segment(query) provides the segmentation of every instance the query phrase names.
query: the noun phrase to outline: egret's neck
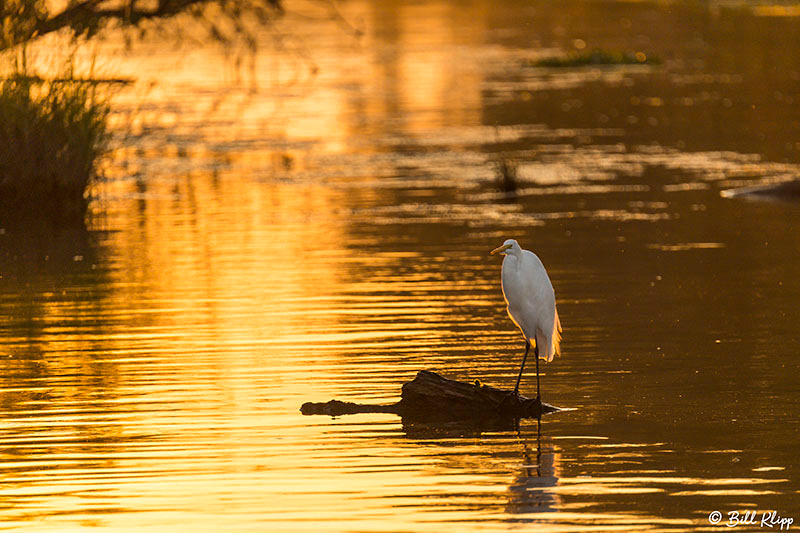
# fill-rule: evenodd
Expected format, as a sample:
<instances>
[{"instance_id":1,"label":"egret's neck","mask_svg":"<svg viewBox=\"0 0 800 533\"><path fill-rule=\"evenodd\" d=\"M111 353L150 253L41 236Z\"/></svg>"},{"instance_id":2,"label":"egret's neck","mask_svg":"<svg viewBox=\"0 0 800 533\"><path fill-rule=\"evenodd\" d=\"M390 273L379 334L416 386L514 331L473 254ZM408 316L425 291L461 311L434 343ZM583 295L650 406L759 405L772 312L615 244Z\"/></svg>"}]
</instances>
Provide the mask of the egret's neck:
<instances>
[{"instance_id":1,"label":"egret's neck","mask_svg":"<svg viewBox=\"0 0 800 533\"><path fill-rule=\"evenodd\" d=\"M508 253L505 255L504 262L504 266L506 266L510 268L516 268L517 266L518 257L514 254L512 253Z\"/></svg>"}]
</instances>

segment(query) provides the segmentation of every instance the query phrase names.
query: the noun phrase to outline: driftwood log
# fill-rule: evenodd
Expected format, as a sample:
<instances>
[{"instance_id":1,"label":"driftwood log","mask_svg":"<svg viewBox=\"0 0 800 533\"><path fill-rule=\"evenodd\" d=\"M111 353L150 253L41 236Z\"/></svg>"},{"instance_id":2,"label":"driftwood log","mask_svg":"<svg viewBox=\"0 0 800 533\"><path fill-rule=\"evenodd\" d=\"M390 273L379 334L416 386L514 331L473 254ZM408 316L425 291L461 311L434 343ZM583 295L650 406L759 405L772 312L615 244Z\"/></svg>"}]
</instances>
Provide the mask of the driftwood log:
<instances>
[{"instance_id":1,"label":"driftwood log","mask_svg":"<svg viewBox=\"0 0 800 533\"><path fill-rule=\"evenodd\" d=\"M507 391L485 385L476 380L470 383L448 379L432 371L422 370L413 380L402 385L401 401L393 404L360 404L335 400L323 403L308 402L302 405L301 412L306 415L320 414L334 416L359 413L390 413L397 414L408 420L428 421L433 420L459 420L505 418L539 418L543 414L558 411L557 407Z\"/></svg>"}]
</instances>

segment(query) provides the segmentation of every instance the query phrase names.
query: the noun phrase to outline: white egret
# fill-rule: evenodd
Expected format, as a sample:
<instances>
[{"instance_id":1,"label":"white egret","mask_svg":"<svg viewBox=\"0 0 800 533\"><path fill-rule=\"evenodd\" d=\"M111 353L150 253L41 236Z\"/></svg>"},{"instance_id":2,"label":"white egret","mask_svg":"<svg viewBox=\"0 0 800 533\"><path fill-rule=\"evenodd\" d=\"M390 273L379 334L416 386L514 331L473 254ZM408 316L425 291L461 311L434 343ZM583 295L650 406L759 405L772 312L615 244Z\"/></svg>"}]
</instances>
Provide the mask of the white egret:
<instances>
[{"instance_id":1,"label":"white egret","mask_svg":"<svg viewBox=\"0 0 800 533\"><path fill-rule=\"evenodd\" d=\"M522 249L515 239L507 239L503 245L493 250L490 255L504 255L501 272L502 289L510 318L520 329L525 339L525 352L513 393L518 394L521 377L530 348L533 342L536 358L537 398L540 402L539 359L551 362L560 352L561 326L556 307L554 290L547 273L540 259L531 251Z\"/></svg>"}]
</instances>

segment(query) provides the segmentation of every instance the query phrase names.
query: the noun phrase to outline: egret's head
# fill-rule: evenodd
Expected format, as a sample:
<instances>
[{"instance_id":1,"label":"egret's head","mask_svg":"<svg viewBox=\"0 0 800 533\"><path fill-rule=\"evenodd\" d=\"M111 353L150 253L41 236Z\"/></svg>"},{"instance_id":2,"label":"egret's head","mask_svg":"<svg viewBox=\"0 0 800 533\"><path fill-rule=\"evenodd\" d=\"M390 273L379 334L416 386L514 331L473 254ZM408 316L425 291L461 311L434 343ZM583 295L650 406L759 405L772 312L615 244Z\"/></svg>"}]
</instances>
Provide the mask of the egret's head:
<instances>
[{"instance_id":1,"label":"egret's head","mask_svg":"<svg viewBox=\"0 0 800 533\"><path fill-rule=\"evenodd\" d=\"M515 239L508 239L499 247L491 251L490 254L493 255L499 254L504 256L521 250L520 246Z\"/></svg>"}]
</instances>

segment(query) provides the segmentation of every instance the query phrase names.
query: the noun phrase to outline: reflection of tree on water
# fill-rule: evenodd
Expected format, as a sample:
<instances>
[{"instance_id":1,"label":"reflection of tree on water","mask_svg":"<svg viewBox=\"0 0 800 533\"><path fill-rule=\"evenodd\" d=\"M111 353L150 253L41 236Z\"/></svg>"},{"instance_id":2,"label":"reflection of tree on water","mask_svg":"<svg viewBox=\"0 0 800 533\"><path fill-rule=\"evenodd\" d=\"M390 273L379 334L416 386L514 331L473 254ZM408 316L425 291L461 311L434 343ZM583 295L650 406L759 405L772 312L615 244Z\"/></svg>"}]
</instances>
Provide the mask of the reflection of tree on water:
<instances>
[{"instance_id":1,"label":"reflection of tree on water","mask_svg":"<svg viewBox=\"0 0 800 533\"><path fill-rule=\"evenodd\" d=\"M135 435L125 423L114 420L115 411L121 411L120 420L130 420L121 383L123 373L117 363L107 361L111 344L105 339L112 323L106 303L110 290L106 268L96 268L100 261L97 237L82 227L55 228L32 222L24 230L16 228L0 232L0 321L3 325L3 336L0 342L0 386L4 391L0 398L0 458L0 472L7 490L0 498L4 521L33 521L89 509L108 513L128 510L108 493L100 501L91 498L100 489L85 480L88 472L113 471L124 451L148 438ZM63 503L81 501L83 506Z\"/></svg>"},{"instance_id":2,"label":"reflection of tree on water","mask_svg":"<svg viewBox=\"0 0 800 533\"><path fill-rule=\"evenodd\" d=\"M531 437L523 436L518 430L517 434L522 447L523 467L509 487L508 492L508 502L506 506L506 512L515 515L555 511L560 503L560 498L558 494L548 489L557 485L559 480L558 473L560 462L551 439L542 440L541 431L541 420L537 420L536 440L534 442ZM526 518L516 517L521 521Z\"/></svg>"}]
</instances>

